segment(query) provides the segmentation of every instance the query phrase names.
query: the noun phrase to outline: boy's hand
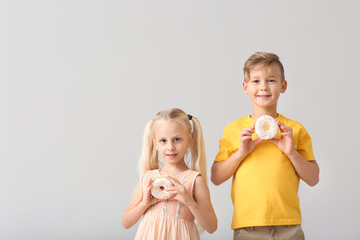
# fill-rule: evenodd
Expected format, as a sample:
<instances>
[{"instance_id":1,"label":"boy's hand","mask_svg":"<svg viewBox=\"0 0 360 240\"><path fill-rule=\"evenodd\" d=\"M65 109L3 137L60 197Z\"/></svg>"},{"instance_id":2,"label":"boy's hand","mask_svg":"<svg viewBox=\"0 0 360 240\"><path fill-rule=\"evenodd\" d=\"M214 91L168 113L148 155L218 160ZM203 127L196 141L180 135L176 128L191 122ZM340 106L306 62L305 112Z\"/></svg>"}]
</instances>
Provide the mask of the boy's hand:
<instances>
[{"instance_id":1,"label":"boy's hand","mask_svg":"<svg viewBox=\"0 0 360 240\"><path fill-rule=\"evenodd\" d=\"M281 137L280 139L276 139L274 138L268 140L276 144L281 151L288 156L292 154L295 150L294 145L294 141L292 131L293 130L289 127L288 127L279 121L277 121L281 133Z\"/></svg>"},{"instance_id":2,"label":"boy's hand","mask_svg":"<svg viewBox=\"0 0 360 240\"><path fill-rule=\"evenodd\" d=\"M241 137L239 149L238 151L241 156L245 156L252 152L257 144L263 141L259 138L255 140L252 140L252 135L255 131L255 122L252 127L248 128L244 128L242 132L240 132L240 139Z\"/></svg>"}]
</instances>

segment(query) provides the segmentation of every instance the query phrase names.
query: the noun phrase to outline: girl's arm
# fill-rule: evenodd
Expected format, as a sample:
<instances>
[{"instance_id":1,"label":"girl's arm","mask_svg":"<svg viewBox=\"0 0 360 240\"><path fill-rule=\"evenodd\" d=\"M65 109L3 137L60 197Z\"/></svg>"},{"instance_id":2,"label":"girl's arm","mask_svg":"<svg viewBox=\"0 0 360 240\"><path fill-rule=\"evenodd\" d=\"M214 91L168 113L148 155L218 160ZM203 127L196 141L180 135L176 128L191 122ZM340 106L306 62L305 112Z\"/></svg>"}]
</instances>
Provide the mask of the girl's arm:
<instances>
[{"instance_id":1,"label":"girl's arm","mask_svg":"<svg viewBox=\"0 0 360 240\"><path fill-rule=\"evenodd\" d=\"M195 179L194 191L194 195L195 201L193 201L192 205L188 206L199 223L207 232L212 233L217 230L217 218L211 202L210 196L210 192L208 188L207 184L201 175Z\"/></svg>"},{"instance_id":2,"label":"girl's arm","mask_svg":"<svg viewBox=\"0 0 360 240\"><path fill-rule=\"evenodd\" d=\"M210 193L207 185L203 177L200 175L195 179L194 188L193 192L195 193L193 197L189 195L184 186L181 185L181 183L174 179L169 177L170 181L171 179L175 186L171 192L175 194L174 199L181 201L188 207L198 222L207 232L212 233L216 231L217 227L217 218L214 211L210 198Z\"/></svg>"},{"instance_id":3,"label":"girl's arm","mask_svg":"<svg viewBox=\"0 0 360 240\"><path fill-rule=\"evenodd\" d=\"M141 185L141 181L139 182L137 186L133 197L128 207L122 216L122 225L127 229L133 226L141 218L144 213L151 205L156 203L159 200L155 198L151 198L150 192L151 186L151 181L149 178L149 184L146 189L142 190Z\"/></svg>"}]
</instances>

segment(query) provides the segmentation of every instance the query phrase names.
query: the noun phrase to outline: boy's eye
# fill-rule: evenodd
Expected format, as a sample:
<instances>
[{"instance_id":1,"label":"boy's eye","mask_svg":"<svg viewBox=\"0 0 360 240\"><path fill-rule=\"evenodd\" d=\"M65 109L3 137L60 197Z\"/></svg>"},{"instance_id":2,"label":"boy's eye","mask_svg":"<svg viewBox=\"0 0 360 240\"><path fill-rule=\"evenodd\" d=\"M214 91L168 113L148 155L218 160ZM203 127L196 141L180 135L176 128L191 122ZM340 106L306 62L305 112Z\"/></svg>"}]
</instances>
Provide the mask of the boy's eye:
<instances>
[{"instance_id":1,"label":"boy's eye","mask_svg":"<svg viewBox=\"0 0 360 240\"><path fill-rule=\"evenodd\" d=\"M175 138L175 142L180 141L180 138Z\"/></svg>"},{"instance_id":2,"label":"boy's eye","mask_svg":"<svg viewBox=\"0 0 360 240\"><path fill-rule=\"evenodd\" d=\"M160 141L161 143L165 143L167 141L165 139L161 139Z\"/></svg>"},{"instance_id":3,"label":"boy's eye","mask_svg":"<svg viewBox=\"0 0 360 240\"><path fill-rule=\"evenodd\" d=\"M252 80L253 83L258 83L260 81L258 80Z\"/></svg>"}]
</instances>

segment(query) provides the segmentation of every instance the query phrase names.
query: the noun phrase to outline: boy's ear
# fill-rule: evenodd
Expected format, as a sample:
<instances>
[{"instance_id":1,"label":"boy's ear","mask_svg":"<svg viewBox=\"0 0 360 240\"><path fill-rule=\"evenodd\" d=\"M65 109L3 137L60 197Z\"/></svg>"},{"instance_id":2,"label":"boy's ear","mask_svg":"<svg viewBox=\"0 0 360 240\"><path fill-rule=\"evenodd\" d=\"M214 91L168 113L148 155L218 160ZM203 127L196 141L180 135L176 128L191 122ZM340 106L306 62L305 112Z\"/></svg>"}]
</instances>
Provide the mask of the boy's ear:
<instances>
[{"instance_id":1,"label":"boy's ear","mask_svg":"<svg viewBox=\"0 0 360 240\"><path fill-rule=\"evenodd\" d=\"M279 92L284 93L286 91L287 87L287 82L285 79L281 84L281 91Z\"/></svg>"},{"instance_id":2,"label":"boy's ear","mask_svg":"<svg viewBox=\"0 0 360 240\"><path fill-rule=\"evenodd\" d=\"M244 92L246 93L244 94L248 94L247 90L247 86L246 82L243 82L242 84Z\"/></svg>"}]
</instances>

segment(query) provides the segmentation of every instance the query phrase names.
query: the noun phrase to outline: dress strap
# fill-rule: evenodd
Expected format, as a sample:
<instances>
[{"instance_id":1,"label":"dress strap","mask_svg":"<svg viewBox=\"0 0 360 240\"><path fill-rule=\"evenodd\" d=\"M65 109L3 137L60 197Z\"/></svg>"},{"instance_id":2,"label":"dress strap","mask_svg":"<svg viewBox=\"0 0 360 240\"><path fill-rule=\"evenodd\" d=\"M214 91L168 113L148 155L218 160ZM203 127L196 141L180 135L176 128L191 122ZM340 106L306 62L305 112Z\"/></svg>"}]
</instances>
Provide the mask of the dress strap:
<instances>
[{"instance_id":1,"label":"dress strap","mask_svg":"<svg viewBox=\"0 0 360 240\"><path fill-rule=\"evenodd\" d=\"M186 171L182 179L181 183L184 187L187 183L191 184L189 189L188 187L187 190L191 189L189 190L192 190L189 192L191 196L193 195L192 191L193 187L193 183L195 179L198 174L193 174L198 172L196 172L191 170L187 170L189 171ZM184 206L183 202L179 201L178 202L176 213L176 217L179 218L181 218L183 207Z\"/></svg>"}]
</instances>

